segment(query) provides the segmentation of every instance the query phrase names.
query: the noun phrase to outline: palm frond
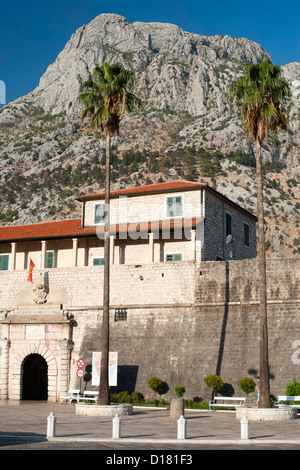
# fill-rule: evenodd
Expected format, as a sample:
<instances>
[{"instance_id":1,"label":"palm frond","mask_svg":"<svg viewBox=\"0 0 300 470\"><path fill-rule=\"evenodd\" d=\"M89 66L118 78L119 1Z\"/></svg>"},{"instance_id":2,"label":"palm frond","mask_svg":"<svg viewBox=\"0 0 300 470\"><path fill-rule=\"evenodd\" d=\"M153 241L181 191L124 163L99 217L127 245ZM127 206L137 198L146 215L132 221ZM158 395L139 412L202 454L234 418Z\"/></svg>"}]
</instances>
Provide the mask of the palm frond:
<instances>
[{"instance_id":1,"label":"palm frond","mask_svg":"<svg viewBox=\"0 0 300 470\"><path fill-rule=\"evenodd\" d=\"M286 118L283 109L284 102L288 100L291 94L288 84L281 76L281 68L266 59L260 63L256 64L246 64L243 75L235 80L232 85L230 91L231 95L242 105L242 119L244 127L252 139L268 137L270 131L276 136L278 127L286 128Z\"/></svg>"},{"instance_id":2,"label":"palm frond","mask_svg":"<svg viewBox=\"0 0 300 470\"><path fill-rule=\"evenodd\" d=\"M119 123L125 112L132 112L136 106L141 106L141 100L132 93L126 92L126 86L133 77L133 72L126 70L119 62L111 65L105 62L100 66L95 67L92 74L93 79L85 81L81 86L80 100L85 107L81 117L83 119L89 117L91 127L95 128L99 127L103 131L112 135L119 130Z\"/></svg>"}]
</instances>

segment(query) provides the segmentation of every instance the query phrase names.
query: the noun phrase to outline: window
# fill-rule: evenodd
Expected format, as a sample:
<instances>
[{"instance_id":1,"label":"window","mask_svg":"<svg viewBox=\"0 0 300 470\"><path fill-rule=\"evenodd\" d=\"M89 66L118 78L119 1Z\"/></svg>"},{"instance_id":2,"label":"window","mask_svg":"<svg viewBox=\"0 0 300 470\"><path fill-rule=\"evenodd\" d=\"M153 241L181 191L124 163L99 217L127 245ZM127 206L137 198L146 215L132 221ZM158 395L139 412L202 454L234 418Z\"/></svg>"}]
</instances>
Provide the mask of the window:
<instances>
[{"instance_id":1,"label":"window","mask_svg":"<svg viewBox=\"0 0 300 470\"><path fill-rule=\"evenodd\" d=\"M7 254L1 254L0 257L0 271L8 270L9 268L9 255Z\"/></svg>"},{"instance_id":2,"label":"window","mask_svg":"<svg viewBox=\"0 0 300 470\"><path fill-rule=\"evenodd\" d=\"M98 258L93 258L93 266L100 266L104 265L104 258L100 257Z\"/></svg>"},{"instance_id":3,"label":"window","mask_svg":"<svg viewBox=\"0 0 300 470\"><path fill-rule=\"evenodd\" d=\"M225 229L226 233L226 236L231 235L232 235L232 216L230 214L226 213L226 225Z\"/></svg>"},{"instance_id":4,"label":"window","mask_svg":"<svg viewBox=\"0 0 300 470\"><path fill-rule=\"evenodd\" d=\"M54 268L54 260L55 262L54 251L52 250L50 251L46 251L46 268Z\"/></svg>"},{"instance_id":5,"label":"window","mask_svg":"<svg viewBox=\"0 0 300 470\"><path fill-rule=\"evenodd\" d=\"M104 213L105 205L104 203L94 204L94 224L97 224L104 223Z\"/></svg>"},{"instance_id":6,"label":"window","mask_svg":"<svg viewBox=\"0 0 300 470\"><path fill-rule=\"evenodd\" d=\"M121 245L119 248L119 264L125 264L125 245Z\"/></svg>"},{"instance_id":7,"label":"window","mask_svg":"<svg viewBox=\"0 0 300 470\"><path fill-rule=\"evenodd\" d=\"M167 197L166 201L167 205L166 216L169 217L180 217L183 215L182 204L182 196L176 196L172 197Z\"/></svg>"},{"instance_id":8,"label":"window","mask_svg":"<svg viewBox=\"0 0 300 470\"><path fill-rule=\"evenodd\" d=\"M165 261L182 261L182 253L175 253L171 254L166 254L165 259Z\"/></svg>"},{"instance_id":9,"label":"window","mask_svg":"<svg viewBox=\"0 0 300 470\"><path fill-rule=\"evenodd\" d=\"M250 246L250 234L249 225L246 223L244 223L244 245L248 247Z\"/></svg>"},{"instance_id":10,"label":"window","mask_svg":"<svg viewBox=\"0 0 300 470\"><path fill-rule=\"evenodd\" d=\"M115 322L120 321L127 321L127 309L121 308L115 310Z\"/></svg>"}]
</instances>

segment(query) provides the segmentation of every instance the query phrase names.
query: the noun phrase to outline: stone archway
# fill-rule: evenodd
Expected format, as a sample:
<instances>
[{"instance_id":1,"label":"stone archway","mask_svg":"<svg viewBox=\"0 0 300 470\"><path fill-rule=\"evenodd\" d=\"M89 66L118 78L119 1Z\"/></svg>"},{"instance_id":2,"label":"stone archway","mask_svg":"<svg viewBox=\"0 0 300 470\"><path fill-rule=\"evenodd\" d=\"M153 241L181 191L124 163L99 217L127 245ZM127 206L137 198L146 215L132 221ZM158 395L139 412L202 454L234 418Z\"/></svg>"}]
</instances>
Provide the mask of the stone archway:
<instances>
[{"instance_id":1,"label":"stone archway","mask_svg":"<svg viewBox=\"0 0 300 470\"><path fill-rule=\"evenodd\" d=\"M12 398L18 400L22 399L24 368L25 361L28 356L33 354L40 355L45 361L47 365L48 383L48 388L47 395L48 401L56 401L57 385L57 367L56 360L52 352L44 345L31 343L25 346L19 351L14 360L12 371Z\"/></svg>"},{"instance_id":2,"label":"stone archway","mask_svg":"<svg viewBox=\"0 0 300 470\"><path fill-rule=\"evenodd\" d=\"M42 356L38 354L29 354L23 362L22 389L22 400L47 400L48 392L48 369L46 360Z\"/></svg>"}]
</instances>

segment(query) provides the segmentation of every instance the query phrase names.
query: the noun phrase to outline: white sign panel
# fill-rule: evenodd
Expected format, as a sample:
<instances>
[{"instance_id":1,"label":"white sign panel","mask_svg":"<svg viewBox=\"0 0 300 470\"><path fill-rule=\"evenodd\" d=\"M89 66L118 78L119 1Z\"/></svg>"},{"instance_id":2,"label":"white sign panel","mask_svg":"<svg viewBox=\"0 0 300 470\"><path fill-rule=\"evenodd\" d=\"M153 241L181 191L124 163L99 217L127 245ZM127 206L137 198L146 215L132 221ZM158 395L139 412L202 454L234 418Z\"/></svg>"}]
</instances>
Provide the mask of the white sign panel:
<instances>
[{"instance_id":1,"label":"white sign panel","mask_svg":"<svg viewBox=\"0 0 300 470\"><path fill-rule=\"evenodd\" d=\"M40 340L45 339L45 326L43 325L26 325L26 339L33 340Z\"/></svg>"},{"instance_id":2,"label":"white sign panel","mask_svg":"<svg viewBox=\"0 0 300 470\"><path fill-rule=\"evenodd\" d=\"M118 357L118 353L116 352L110 352L109 355L109 386L117 386L117 375ZM100 381L101 354L101 352L93 352L92 359L92 385L99 385Z\"/></svg>"}]
</instances>

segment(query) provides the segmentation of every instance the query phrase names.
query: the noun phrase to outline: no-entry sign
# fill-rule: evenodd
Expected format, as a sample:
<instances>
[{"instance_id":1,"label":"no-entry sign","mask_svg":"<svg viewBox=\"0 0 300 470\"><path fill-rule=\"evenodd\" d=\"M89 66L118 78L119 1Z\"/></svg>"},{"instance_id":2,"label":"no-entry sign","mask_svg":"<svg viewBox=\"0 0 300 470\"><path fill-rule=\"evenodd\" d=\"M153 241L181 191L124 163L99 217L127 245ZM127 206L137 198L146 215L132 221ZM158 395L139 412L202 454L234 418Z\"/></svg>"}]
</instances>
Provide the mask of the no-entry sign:
<instances>
[{"instance_id":1,"label":"no-entry sign","mask_svg":"<svg viewBox=\"0 0 300 470\"><path fill-rule=\"evenodd\" d=\"M84 368L85 364L85 361L83 359L79 359L77 362L77 365L79 369L80 369Z\"/></svg>"},{"instance_id":2,"label":"no-entry sign","mask_svg":"<svg viewBox=\"0 0 300 470\"><path fill-rule=\"evenodd\" d=\"M84 375L84 371L83 369L85 365L85 361L83 359L79 359L77 362L77 365L78 369L76 373L78 378L80 378L81 379Z\"/></svg>"}]
</instances>

